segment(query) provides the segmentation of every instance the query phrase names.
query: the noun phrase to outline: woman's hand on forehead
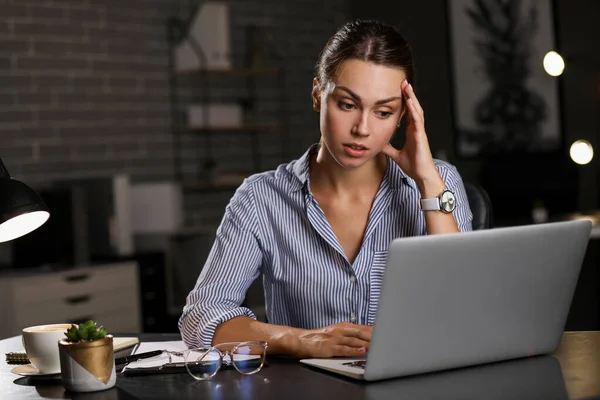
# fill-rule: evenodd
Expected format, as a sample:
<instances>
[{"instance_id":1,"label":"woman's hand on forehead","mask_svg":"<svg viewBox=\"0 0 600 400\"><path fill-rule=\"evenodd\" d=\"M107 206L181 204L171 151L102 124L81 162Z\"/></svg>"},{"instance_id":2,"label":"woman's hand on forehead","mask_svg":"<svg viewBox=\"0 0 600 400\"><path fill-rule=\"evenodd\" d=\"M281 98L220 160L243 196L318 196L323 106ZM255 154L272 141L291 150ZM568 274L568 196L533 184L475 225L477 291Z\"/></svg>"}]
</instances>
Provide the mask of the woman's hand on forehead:
<instances>
[{"instance_id":1,"label":"woman's hand on forehead","mask_svg":"<svg viewBox=\"0 0 600 400\"><path fill-rule=\"evenodd\" d=\"M433 160L424 124L424 111L418 100L413 88L405 79L401 85L404 101L405 99L407 117L406 140L404 147L399 150L388 144L384 147L383 152L395 161L406 174L414 180L420 188L424 188L427 184L432 183L438 185L442 180Z\"/></svg>"}]
</instances>

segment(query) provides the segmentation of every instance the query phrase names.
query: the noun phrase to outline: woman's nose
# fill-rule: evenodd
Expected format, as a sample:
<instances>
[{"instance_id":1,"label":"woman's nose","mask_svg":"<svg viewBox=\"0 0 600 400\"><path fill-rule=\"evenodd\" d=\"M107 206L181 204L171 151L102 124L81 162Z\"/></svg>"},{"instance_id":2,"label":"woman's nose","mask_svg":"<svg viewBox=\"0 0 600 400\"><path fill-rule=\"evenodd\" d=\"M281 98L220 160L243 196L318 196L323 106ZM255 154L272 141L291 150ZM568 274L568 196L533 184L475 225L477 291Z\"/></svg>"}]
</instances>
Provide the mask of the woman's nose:
<instances>
[{"instance_id":1,"label":"woman's nose","mask_svg":"<svg viewBox=\"0 0 600 400\"><path fill-rule=\"evenodd\" d=\"M355 122L352 132L357 135L362 136L369 136L368 118L368 114L366 113L362 113L360 117Z\"/></svg>"}]
</instances>

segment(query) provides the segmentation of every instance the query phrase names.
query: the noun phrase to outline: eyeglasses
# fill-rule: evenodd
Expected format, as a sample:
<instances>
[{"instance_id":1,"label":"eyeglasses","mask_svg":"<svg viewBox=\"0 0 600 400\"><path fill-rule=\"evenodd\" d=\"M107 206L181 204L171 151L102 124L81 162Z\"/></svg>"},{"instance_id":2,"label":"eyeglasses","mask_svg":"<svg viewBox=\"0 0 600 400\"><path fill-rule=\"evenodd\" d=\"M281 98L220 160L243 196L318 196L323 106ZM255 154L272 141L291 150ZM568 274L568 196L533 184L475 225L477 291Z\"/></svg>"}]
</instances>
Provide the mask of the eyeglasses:
<instances>
[{"instance_id":1,"label":"eyeglasses","mask_svg":"<svg viewBox=\"0 0 600 400\"><path fill-rule=\"evenodd\" d=\"M196 380L204 380L212 378L220 369L224 363L227 366L232 366L240 373L246 375L251 375L260 371L264 365L266 358L266 351L269 343L262 341L249 341L247 342L240 342L224 343L209 347L190 349L183 352L185 362L185 366L189 374Z\"/></svg>"},{"instance_id":2,"label":"eyeglasses","mask_svg":"<svg viewBox=\"0 0 600 400\"><path fill-rule=\"evenodd\" d=\"M227 368L234 368L243 375L251 375L260 371L265 364L268 343L263 341L248 341L246 342L238 342L224 343L208 347L193 348L181 352L169 350L164 350L160 356L139 360L129 364L129 368L136 369L156 368L162 372L177 371L183 368L196 380L207 380L213 378L223 365Z\"/></svg>"}]
</instances>

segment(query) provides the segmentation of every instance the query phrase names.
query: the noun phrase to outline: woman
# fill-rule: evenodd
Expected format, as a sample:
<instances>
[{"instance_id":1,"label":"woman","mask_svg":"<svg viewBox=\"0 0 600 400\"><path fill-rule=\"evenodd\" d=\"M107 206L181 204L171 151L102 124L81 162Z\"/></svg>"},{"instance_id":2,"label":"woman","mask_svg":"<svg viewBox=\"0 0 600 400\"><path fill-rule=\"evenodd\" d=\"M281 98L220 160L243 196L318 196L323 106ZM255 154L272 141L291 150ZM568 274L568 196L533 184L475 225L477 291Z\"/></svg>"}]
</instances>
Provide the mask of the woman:
<instances>
[{"instance_id":1,"label":"woman","mask_svg":"<svg viewBox=\"0 0 600 400\"><path fill-rule=\"evenodd\" d=\"M300 159L281 165L275 170L251 176L238 189L228 205L214 244L195 287L189 295L178 325L185 342L190 346L253 340L269 341L269 353L306 357L360 356L368 350L385 264L387 248L392 240L399 237L471 230L472 217L460 175L451 164L433 159L425 132L423 111L412 88L414 73L412 53L409 44L394 28L374 21L355 21L346 24L328 41L320 56L312 91L313 107L320 115L321 142L310 147ZM261 271L264 275L266 313L269 323L258 322L248 308L240 307L248 288ZM400 151L388 144L403 116L407 117L406 144ZM442 193L444 211L437 206Z\"/></svg>"}]
</instances>

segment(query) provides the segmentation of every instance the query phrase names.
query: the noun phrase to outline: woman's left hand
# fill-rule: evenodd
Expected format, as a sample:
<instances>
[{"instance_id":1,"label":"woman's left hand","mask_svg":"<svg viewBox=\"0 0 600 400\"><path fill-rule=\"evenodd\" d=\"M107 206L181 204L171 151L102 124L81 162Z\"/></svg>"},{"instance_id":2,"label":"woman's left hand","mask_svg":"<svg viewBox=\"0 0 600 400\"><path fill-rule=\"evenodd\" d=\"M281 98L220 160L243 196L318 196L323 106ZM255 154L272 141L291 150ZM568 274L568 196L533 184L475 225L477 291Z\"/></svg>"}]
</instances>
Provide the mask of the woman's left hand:
<instances>
[{"instance_id":1,"label":"woman's left hand","mask_svg":"<svg viewBox=\"0 0 600 400\"><path fill-rule=\"evenodd\" d=\"M424 197L435 197L443 190L444 184L434 163L424 126L424 113L411 85L405 80L402 83L402 90L404 97L407 110L407 116L408 120L406 132L406 140L403 148L399 150L388 144L383 148L382 152L387 155L395 161L405 173L415 181Z\"/></svg>"}]
</instances>

